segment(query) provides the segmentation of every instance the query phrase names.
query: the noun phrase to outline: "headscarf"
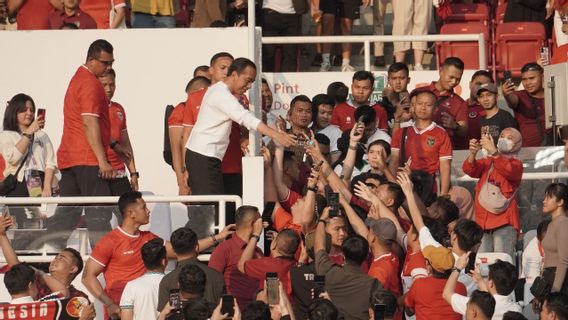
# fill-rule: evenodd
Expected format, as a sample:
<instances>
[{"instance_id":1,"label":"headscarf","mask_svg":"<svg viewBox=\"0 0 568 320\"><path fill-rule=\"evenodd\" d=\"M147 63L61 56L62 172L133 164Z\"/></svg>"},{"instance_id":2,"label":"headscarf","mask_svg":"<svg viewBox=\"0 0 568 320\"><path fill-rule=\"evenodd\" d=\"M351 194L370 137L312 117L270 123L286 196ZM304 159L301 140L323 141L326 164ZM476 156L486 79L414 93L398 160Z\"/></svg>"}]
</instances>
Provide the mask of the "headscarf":
<instances>
[{"instance_id":1,"label":"headscarf","mask_svg":"<svg viewBox=\"0 0 568 320\"><path fill-rule=\"evenodd\" d=\"M512 138L513 146L510 151L506 152L499 150L501 154L505 156L512 157L516 157L521 148L522 144L522 136L520 132L516 129L512 127L510 127L503 129L504 130L500 133L503 134L510 135Z\"/></svg>"}]
</instances>

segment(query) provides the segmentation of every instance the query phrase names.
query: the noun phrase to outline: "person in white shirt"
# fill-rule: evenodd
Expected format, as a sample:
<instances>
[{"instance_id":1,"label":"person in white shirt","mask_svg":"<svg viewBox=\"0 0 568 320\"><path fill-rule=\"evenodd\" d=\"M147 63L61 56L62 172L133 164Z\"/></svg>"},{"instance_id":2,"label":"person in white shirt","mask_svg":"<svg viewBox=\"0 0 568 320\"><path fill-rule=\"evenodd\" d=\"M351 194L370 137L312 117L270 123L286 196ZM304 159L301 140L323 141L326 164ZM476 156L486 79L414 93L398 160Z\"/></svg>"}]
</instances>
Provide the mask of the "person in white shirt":
<instances>
[{"instance_id":1,"label":"person in white shirt","mask_svg":"<svg viewBox=\"0 0 568 320\"><path fill-rule=\"evenodd\" d=\"M326 94L318 94L312 98L312 108L313 122L312 129L316 133L322 134L328 137L330 141L330 155L331 159L330 163L333 163L338 160L341 153L337 146L337 140L341 137L342 133L338 126L330 124L335 104L333 99Z\"/></svg>"},{"instance_id":2,"label":"person in white shirt","mask_svg":"<svg viewBox=\"0 0 568 320\"><path fill-rule=\"evenodd\" d=\"M38 294L38 290L35 284L34 278L35 276L35 272L31 266L23 263L14 265L5 273L4 280L4 284L12 299L10 304L21 304L34 302Z\"/></svg>"},{"instance_id":3,"label":"person in white shirt","mask_svg":"<svg viewBox=\"0 0 568 320\"><path fill-rule=\"evenodd\" d=\"M242 106L234 95L242 95L250 88L256 77L256 65L251 60L244 58L237 58L228 69L228 75L226 79L210 87L204 97L200 110L199 116L186 146L188 156L186 160L190 175L189 179L192 193L196 195L203 194L223 194L224 189L221 168L221 162L227 149L232 123L234 121L251 130L255 130L264 135L269 136L279 144L288 147L296 144L294 136L278 131L269 127Z\"/></svg>"},{"instance_id":4,"label":"person in white shirt","mask_svg":"<svg viewBox=\"0 0 568 320\"><path fill-rule=\"evenodd\" d=\"M127 283L120 300L121 316L121 320L143 319L156 318L158 315L157 309L159 286L160 282L164 276L164 273L167 263L166 249L164 245L164 239L156 238L144 244L141 249L141 254L144 265L148 271L144 275Z\"/></svg>"},{"instance_id":5,"label":"person in white shirt","mask_svg":"<svg viewBox=\"0 0 568 320\"><path fill-rule=\"evenodd\" d=\"M479 272L479 266L472 272L480 290L488 292L495 298L495 310L491 319L496 320L502 320L504 314L508 311L522 312L522 307L510 298L509 296L515 289L518 278L518 273L516 267L510 263L499 260L489 266L489 273L487 278L482 277ZM452 307L455 312L466 316L467 305L471 298L455 293L455 287L460 273L467 265L470 256L467 254L461 256L456 263L451 275L446 284L443 293L443 297Z\"/></svg>"}]
</instances>

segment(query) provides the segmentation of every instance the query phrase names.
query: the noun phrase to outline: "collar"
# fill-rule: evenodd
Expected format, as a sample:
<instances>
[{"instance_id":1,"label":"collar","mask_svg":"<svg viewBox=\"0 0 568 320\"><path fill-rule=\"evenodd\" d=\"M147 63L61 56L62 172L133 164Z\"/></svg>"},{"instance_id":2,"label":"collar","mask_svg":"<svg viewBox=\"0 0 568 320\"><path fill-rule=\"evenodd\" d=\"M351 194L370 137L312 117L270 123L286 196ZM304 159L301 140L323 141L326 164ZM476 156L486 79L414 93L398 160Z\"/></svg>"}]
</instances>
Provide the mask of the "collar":
<instances>
[{"instance_id":1,"label":"collar","mask_svg":"<svg viewBox=\"0 0 568 320\"><path fill-rule=\"evenodd\" d=\"M352 107L354 108L356 108L361 105L358 105L356 106L354 101L351 99L347 99L346 102L347 105ZM368 100L366 104L372 106L369 100Z\"/></svg>"},{"instance_id":2,"label":"collar","mask_svg":"<svg viewBox=\"0 0 568 320\"><path fill-rule=\"evenodd\" d=\"M10 304L21 304L30 303L34 302L34 299L30 296L23 296L25 297L16 298L11 300Z\"/></svg>"},{"instance_id":3,"label":"collar","mask_svg":"<svg viewBox=\"0 0 568 320\"><path fill-rule=\"evenodd\" d=\"M198 257L193 257L188 259L180 260L178 261L176 267L180 267L186 265L193 264L197 264L201 262L196 258Z\"/></svg>"},{"instance_id":4,"label":"collar","mask_svg":"<svg viewBox=\"0 0 568 320\"><path fill-rule=\"evenodd\" d=\"M502 295L497 294L493 295L494 299L495 299L496 303L515 303L514 300L513 302L509 296L506 296Z\"/></svg>"},{"instance_id":5,"label":"collar","mask_svg":"<svg viewBox=\"0 0 568 320\"><path fill-rule=\"evenodd\" d=\"M444 96L453 97L454 93L453 89L452 89L447 93L443 94L436 88L437 81L432 81L429 88L437 97Z\"/></svg>"},{"instance_id":6,"label":"collar","mask_svg":"<svg viewBox=\"0 0 568 320\"><path fill-rule=\"evenodd\" d=\"M93 75L94 75L92 71L84 64L82 64L81 67L83 68Z\"/></svg>"},{"instance_id":7,"label":"collar","mask_svg":"<svg viewBox=\"0 0 568 320\"><path fill-rule=\"evenodd\" d=\"M343 266L343 269L348 272L353 273L360 274L364 273L360 265L355 265L351 263L346 262Z\"/></svg>"},{"instance_id":8,"label":"collar","mask_svg":"<svg viewBox=\"0 0 568 320\"><path fill-rule=\"evenodd\" d=\"M140 237L140 233L135 234L137 235L132 235L128 233L123 229L119 226L117 226L117 230L128 237L132 238L136 238Z\"/></svg>"},{"instance_id":9,"label":"collar","mask_svg":"<svg viewBox=\"0 0 568 320\"><path fill-rule=\"evenodd\" d=\"M414 122L412 125L413 128L416 133L420 135L428 131L429 131L433 130L436 126L436 124L433 120L432 123L424 129L420 130L416 127L416 123Z\"/></svg>"},{"instance_id":10,"label":"collar","mask_svg":"<svg viewBox=\"0 0 568 320\"><path fill-rule=\"evenodd\" d=\"M392 252L388 252L390 253L384 254L374 259L373 262L375 262L383 258L385 258L391 256L392 256Z\"/></svg>"}]
</instances>

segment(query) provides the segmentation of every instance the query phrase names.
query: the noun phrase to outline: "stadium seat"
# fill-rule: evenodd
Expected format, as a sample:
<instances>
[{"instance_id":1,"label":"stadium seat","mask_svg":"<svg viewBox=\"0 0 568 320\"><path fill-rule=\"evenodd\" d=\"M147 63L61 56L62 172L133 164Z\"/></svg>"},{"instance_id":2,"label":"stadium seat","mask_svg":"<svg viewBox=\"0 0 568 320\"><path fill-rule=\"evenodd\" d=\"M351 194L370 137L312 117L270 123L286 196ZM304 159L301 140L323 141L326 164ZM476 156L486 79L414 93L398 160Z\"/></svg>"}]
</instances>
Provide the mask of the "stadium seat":
<instances>
[{"instance_id":1,"label":"stadium seat","mask_svg":"<svg viewBox=\"0 0 568 320\"><path fill-rule=\"evenodd\" d=\"M476 265L477 263L481 264L482 263L491 264L499 260L511 263L511 264L515 264L512 258L509 254L501 252L487 252L479 253L478 251L476 258Z\"/></svg>"},{"instance_id":2,"label":"stadium seat","mask_svg":"<svg viewBox=\"0 0 568 320\"><path fill-rule=\"evenodd\" d=\"M495 22L498 24L503 23L505 13L507 6L507 2L499 2L496 9L495 16Z\"/></svg>"},{"instance_id":3,"label":"stadium seat","mask_svg":"<svg viewBox=\"0 0 568 320\"><path fill-rule=\"evenodd\" d=\"M490 18L490 14L489 7L485 4L478 3L478 4L473 3L471 4L450 4L451 11L450 15L444 20L445 23L480 22L488 25Z\"/></svg>"},{"instance_id":4,"label":"stadium seat","mask_svg":"<svg viewBox=\"0 0 568 320\"><path fill-rule=\"evenodd\" d=\"M459 57L464 61L465 69L479 69L479 47L478 42L474 41L470 42L459 42L445 41L437 43L437 63L439 68L440 63L448 57L455 56ZM483 23L477 22L471 22L469 23L454 23L444 24L441 29L440 34L476 34L483 33L486 40L486 59L488 66L491 61L491 47L489 27Z\"/></svg>"},{"instance_id":5,"label":"stadium seat","mask_svg":"<svg viewBox=\"0 0 568 320\"><path fill-rule=\"evenodd\" d=\"M523 65L529 62L533 62L538 60L540 48L546 45L546 33L543 24L536 22L510 22L497 25L495 41L495 52L496 68L499 76L506 70L511 70L513 77L520 77L520 71Z\"/></svg>"}]
</instances>

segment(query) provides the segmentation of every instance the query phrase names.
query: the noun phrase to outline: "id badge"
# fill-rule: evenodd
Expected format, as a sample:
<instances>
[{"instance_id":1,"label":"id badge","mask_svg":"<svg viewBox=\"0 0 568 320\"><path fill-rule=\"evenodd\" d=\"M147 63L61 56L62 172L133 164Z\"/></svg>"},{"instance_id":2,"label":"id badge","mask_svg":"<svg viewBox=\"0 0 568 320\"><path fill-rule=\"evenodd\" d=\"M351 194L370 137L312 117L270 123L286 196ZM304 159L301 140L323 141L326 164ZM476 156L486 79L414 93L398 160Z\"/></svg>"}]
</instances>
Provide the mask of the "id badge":
<instances>
[{"instance_id":1,"label":"id badge","mask_svg":"<svg viewBox=\"0 0 568 320\"><path fill-rule=\"evenodd\" d=\"M32 170L26 170L25 174L25 178L26 184L28 191L30 197L40 197L42 193L42 181L38 171Z\"/></svg>"}]
</instances>

